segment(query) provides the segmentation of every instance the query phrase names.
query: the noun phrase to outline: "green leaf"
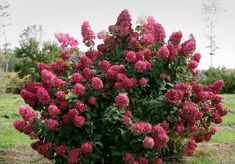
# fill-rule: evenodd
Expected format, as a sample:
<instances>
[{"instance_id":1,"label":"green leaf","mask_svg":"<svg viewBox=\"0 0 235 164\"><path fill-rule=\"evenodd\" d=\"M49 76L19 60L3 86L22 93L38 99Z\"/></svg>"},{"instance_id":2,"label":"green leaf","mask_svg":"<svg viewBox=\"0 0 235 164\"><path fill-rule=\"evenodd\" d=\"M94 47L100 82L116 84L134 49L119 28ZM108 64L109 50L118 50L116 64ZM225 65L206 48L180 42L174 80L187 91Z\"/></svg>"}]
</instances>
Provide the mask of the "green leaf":
<instances>
[{"instance_id":1,"label":"green leaf","mask_svg":"<svg viewBox=\"0 0 235 164\"><path fill-rule=\"evenodd\" d=\"M97 145L101 147L102 149L103 147L103 146L102 142L95 142L95 147Z\"/></svg>"},{"instance_id":2,"label":"green leaf","mask_svg":"<svg viewBox=\"0 0 235 164\"><path fill-rule=\"evenodd\" d=\"M75 99L77 96L71 92L69 92L66 96L66 100L69 100L70 103L74 97Z\"/></svg>"}]
</instances>

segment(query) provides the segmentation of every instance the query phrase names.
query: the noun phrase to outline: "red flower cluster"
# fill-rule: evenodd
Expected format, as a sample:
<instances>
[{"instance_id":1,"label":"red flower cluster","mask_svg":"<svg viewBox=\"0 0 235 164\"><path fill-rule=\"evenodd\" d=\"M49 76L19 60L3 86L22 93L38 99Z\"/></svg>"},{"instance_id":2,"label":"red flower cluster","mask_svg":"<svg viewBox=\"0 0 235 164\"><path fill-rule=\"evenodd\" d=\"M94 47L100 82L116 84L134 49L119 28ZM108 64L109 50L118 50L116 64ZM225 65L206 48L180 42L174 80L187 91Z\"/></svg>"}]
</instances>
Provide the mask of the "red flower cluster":
<instances>
[{"instance_id":1,"label":"red flower cluster","mask_svg":"<svg viewBox=\"0 0 235 164\"><path fill-rule=\"evenodd\" d=\"M194 38L192 38L186 41L182 44L182 50L185 57L189 57L190 53L191 54L195 51L196 47L196 42Z\"/></svg>"},{"instance_id":2,"label":"red flower cluster","mask_svg":"<svg viewBox=\"0 0 235 164\"><path fill-rule=\"evenodd\" d=\"M148 123L140 122L135 122L137 123L133 123L131 126L131 131L132 131L134 135L141 135L150 133L152 129L152 125Z\"/></svg>"},{"instance_id":3,"label":"red flower cluster","mask_svg":"<svg viewBox=\"0 0 235 164\"><path fill-rule=\"evenodd\" d=\"M174 45L174 46L178 46L179 45L182 38L182 32L180 31L176 32L173 32L170 37L168 41L170 43Z\"/></svg>"},{"instance_id":4,"label":"red flower cluster","mask_svg":"<svg viewBox=\"0 0 235 164\"><path fill-rule=\"evenodd\" d=\"M189 140L186 144L186 146L183 151L184 154L188 156L191 156L193 153L197 146L197 145L194 140Z\"/></svg>"},{"instance_id":5,"label":"red flower cluster","mask_svg":"<svg viewBox=\"0 0 235 164\"><path fill-rule=\"evenodd\" d=\"M156 150L160 150L166 147L167 142L169 141L169 137L167 135L167 131L159 124L160 125L156 125L154 126L152 131L155 143L155 148Z\"/></svg>"},{"instance_id":6,"label":"red flower cluster","mask_svg":"<svg viewBox=\"0 0 235 164\"><path fill-rule=\"evenodd\" d=\"M144 157L142 157L136 158L134 154L129 153L125 153L124 157L123 155L123 160L125 163L126 164L149 164L151 162L154 164L160 164L164 163L162 161L162 159L158 158L154 158L150 160Z\"/></svg>"},{"instance_id":7,"label":"red flower cluster","mask_svg":"<svg viewBox=\"0 0 235 164\"><path fill-rule=\"evenodd\" d=\"M190 102L184 102L183 107L183 109L181 113L181 117L191 126L195 125L197 120L200 120L202 118L203 114L204 113L201 113L197 107L198 106L194 103Z\"/></svg>"},{"instance_id":8,"label":"red flower cluster","mask_svg":"<svg viewBox=\"0 0 235 164\"><path fill-rule=\"evenodd\" d=\"M103 89L104 85L103 87L103 83L101 79L97 77L93 77L91 80L91 87L96 90L100 90Z\"/></svg>"},{"instance_id":9,"label":"red flower cluster","mask_svg":"<svg viewBox=\"0 0 235 164\"><path fill-rule=\"evenodd\" d=\"M154 139L150 137L146 136L145 137L143 141L143 144L144 148L153 148L155 143L154 144Z\"/></svg>"},{"instance_id":10,"label":"red flower cluster","mask_svg":"<svg viewBox=\"0 0 235 164\"><path fill-rule=\"evenodd\" d=\"M63 48L68 47L69 44L72 48L73 49L75 49L77 47L78 43L78 41L72 37L69 36L69 34L59 33L55 35L55 36L60 43L61 43L61 47Z\"/></svg>"},{"instance_id":11,"label":"red flower cluster","mask_svg":"<svg viewBox=\"0 0 235 164\"><path fill-rule=\"evenodd\" d=\"M15 121L13 124L14 127L20 132L28 135L32 137L35 135L33 131L33 127L29 125L26 121Z\"/></svg>"},{"instance_id":12,"label":"red flower cluster","mask_svg":"<svg viewBox=\"0 0 235 164\"><path fill-rule=\"evenodd\" d=\"M132 122L131 121L132 114L131 113L128 109L124 114L123 116L123 120L124 124L128 126L131 125Z\"/></svg>"},{"instance_id":13,"label":"red flower cluster","mask_svg":"<svg viewBox=\"0 0 235 164\"><path fill-rule=\"evenodd\" d=\"M183 91L179 89L174 89L174 88L170 90L168 90L168 91L165 95L166 100L170 102L171 104L176 105L180 105L184 96L184 92Z\"/></svg>"},{"instance_id":14,"label":"red flower cluster","mask_svg":"<svg viewBox=\"0 0 235 164\"><path fill-rule=\"evenodd\" d=\"M30 123L33 122L34 119L36 118L37 114L28 107L21 107L19 108L19 112L20 116L24 119L23 120Z\"/></svg>"},{"instance_id":15,"label":"red flower cluster","mask_svg":"<svg viewBox=\"0 0 235 164\"><path fill-rule=\"evenodd\" d=\"M51 104L48 108L48 112L51 116L55 116L61 113L61 112L55 104Z\"/></svg>"},{"instance_id":16,"label":"red flower cluster","mask_svg":"<svg viewBox=\"0 0 235 164\"><path fill-rule=\"evenodd\" d=\"M159 50L158 49L157 56L164 61L166 61L167 60L169 55L169 51L167 47L168 46L162 46Z\"/></svg>"},{"instance_id":17,"label":"red flower cluster","mask_svg":"<svg viewBox=\"0 0 235 164\"><path fill-rule=\"evenodd\" d=\"M59 123L56 119L55 119L50 118L46 120L46 124L49 130L56 131L60 130L58 129Z\"/></svg>"},{"instance_id":18,"label":"red flower cluster","mask_svg":"<svg viewBox=\"0 0 235 164\"><path fill-rule=\"evenodd\" d=\"M95 39L95 36L93 31L92 30L88 21L84 21L86 22L83 22L81 31L83 38L83 43L84 43L89 47L94 45L93 39Z\"/></svg>"},{"instance_id":19,"label":"red flower cluster","mask_svg":"<svg viewBox=\"0 0 235 164\"><path fill-rule=\"evenodd\" d=\"M115 101L118 107L123 108L127 107L129 104L129 99L127 95L128 94L122 93L118 94L115 98Z\"/></svg>"}]
</instances>

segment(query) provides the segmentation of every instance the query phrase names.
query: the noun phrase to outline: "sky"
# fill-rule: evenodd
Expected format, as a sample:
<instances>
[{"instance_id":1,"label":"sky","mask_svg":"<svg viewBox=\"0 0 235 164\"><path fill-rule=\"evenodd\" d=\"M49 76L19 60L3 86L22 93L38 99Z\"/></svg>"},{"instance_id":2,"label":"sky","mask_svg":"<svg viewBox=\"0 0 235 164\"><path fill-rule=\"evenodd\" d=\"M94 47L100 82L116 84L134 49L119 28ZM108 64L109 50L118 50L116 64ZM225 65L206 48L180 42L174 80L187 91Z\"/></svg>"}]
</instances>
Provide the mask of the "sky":
<instances>
[{"instance_id":1,"label":"sky","mask_svg":"<svg viewBox=\"0 0 235 164\"><path fill-rule=\"evenodd\" d=\"M201 52L202 56L201 62L199 65L199 69L207 69L210 65L210 58L208 54L208 50L205 48L208 44L206 37L208 33L205 22L203 22L204 16L202 13L202 0L120 0L116 1L112 0L8 0L11 6L8 10L10 14L10 21L11 25L7 28L7 38L13 48L14 47L18 46L19 35L27 25L42 25L45 33L43 40L55 40L54 33L59 32L67 33L79 40L79 46L81 50L86 50L85 46L82 44L81 31L81 26L83 21L89 21L92 28L96 33L102 30L107 30L109 25L114 24L119 13L124 9L128 9L132 17L132 22L135 26L138 17L149 16L153 16L164 28L168 37L173 32L181 30L183 34L183 40L187 40L191 33L195 36L197 43L197 52ZM233 39L235 38L235 1L231 0L220 0L220 6L227 11L219 15L215 30L216 42L219 48L213 58L213 66L218 67L235 68L235 56L234 51L235 43ZM0 44L3 39L2 35L0 35Z\"/></svg>"}]
</instances>

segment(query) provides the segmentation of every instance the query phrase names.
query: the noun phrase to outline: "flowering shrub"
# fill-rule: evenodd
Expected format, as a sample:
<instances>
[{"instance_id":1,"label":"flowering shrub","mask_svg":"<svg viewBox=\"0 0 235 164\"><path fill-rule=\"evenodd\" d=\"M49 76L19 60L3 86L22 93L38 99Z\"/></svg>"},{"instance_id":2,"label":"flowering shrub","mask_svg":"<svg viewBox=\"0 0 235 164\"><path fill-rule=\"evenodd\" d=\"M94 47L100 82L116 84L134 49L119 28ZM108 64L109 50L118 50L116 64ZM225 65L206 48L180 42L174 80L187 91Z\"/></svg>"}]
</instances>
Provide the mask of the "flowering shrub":
<instances>
[{"instance_id":1,"label":"flowering shrub","mask_svg":"<svg viewBox=\"0 0 235 164\"><path fill-rule=\"evenodd\" d=\"M211 125L213 123L218 124L222 122L222 116L226 115L227 111L222 105L221 98L218 94L224 84L220 79L207 87L197 82L197 67L201 57L200 53L194 53L196 46L196 42L193 36L181 44L182 33L179 31L172 34L166 43L165 39L166 35L162 25L156 22L151 16L144 21L140 21L135 30L132 29L131 18L127 10L123 10L118 17L116 24L109 26L109 32L102 31L98 33L99 38L103 40L102 44L98 45L96 50L94 41L95 35L87 21L82 24L82 31L83 41L89 49L83 54L78 53L78 42L67 34L57 34L56 36L61 45L62 52L60 58L50 65L38 64L41 72L41 82L28 83L20 93L24 100L31 107L20 107L19 112L23 120L14 122L14 127L21 132L26 134L37 141L32 144L32 148L45 157L58 163L93 163L97 162L137 164L145 164L149 163L158 164L162 163L162 158L175 154L180 155L192 155L199 142L209 141L216 131Z\"/></svg>"}]
</instances>

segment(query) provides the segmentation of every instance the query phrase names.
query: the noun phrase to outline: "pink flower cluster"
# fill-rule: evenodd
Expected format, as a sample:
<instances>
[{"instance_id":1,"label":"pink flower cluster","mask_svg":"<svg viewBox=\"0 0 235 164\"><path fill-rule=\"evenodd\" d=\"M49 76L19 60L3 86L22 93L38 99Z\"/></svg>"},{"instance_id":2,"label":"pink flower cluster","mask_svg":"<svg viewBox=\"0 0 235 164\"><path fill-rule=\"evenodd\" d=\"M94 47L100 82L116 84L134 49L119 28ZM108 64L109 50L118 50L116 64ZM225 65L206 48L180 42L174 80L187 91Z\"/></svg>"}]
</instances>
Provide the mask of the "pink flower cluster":
<instances>
[{"instance_id":1,"label":"pink flower cluster","mask_svg":"<svg viewBox=\"0 0 235 164\"><path fill-rule=\"evenodd\" d=\"M98 77L93 77L91 80L91 87L96 90L100 90L103 89L104 85L103 87L103 83L102 80Z\"/></svg>"},{"instance_id":2,"label":"pink flower cluster","mask_svg":"<svg viewBox=\"0 0 235 164\"><path fill-rule=\"evenodd\" d=\"M125 58L126 60L131 63L135 63L137 61L137 57L135 52L133 51L128 51L127 53L126 51Z\"/></svg>"},{"instance_id":3,"label":"pink flower cluster","mask_svg":"<svg viewBox=\"0 0 235 164\"><path fill-rule=\"evenodd\" d=\"M59 42L60 44L61 42L61 47L64 48L68 46L69 45L73 48L75 48L73 49L77 48L78 44L78 41L72 37L69 36L69 34L59 33L58 32L55 36Z\"/></svg>"},{"instance_id":4,"label":"pink flower cluster","mask_svg":"<svg viewBox=\"0 0 235 164\"><path fill-rule=\"evenodd\" d=\"M88 141L84 142L81 146L80 148L76 148L70 149L69 147L61 145L55 146L50 143L46 142L37 141L32 144L31 143L31 147L35 150L40 154L47 158L50 158L51 155L54 150L58 156L62 156L62 157L66 158L67 161L66 162L70 164L72 164L79 163L81 159L81 156L85 154L90 153L93 151L93 146L92 142Z\"/></svg>"},{"instance_id":5,"label":"pink flower cluster","mask_svg":"<svg viewBox=\"0 0 235 164\"><path fill-rule=\"evenodd\" d=\"M132 131L134 135L141 135L151 133L152 129L152 125L150 123L140 122L135 122L137 123L133 123L131 126L131 131Z\"/></svg>"},{"instance_id":6,"label":"pink flower cluster","mask_svg":"<svg viewBox=\"0 0 235 164\"><path fill-rule=\"evenodd\" d=\"M138 72L143 72L151 67L151 65L148 61L144 61L138 60L135 64L135 70Z\"/></svg>"},{"instance_id":7,"label":"pink flower cluster","mask_svg":"<svg viewBox=\"0 0 235 164\"><path fill-rule=\"evenodd\" d=\"M86 55L80 55L78 56L80 60L80 64L82 68L90 67L93 63L92 59L91 59Z\"/></svg>"},{"instance_id":8,"label":"pink flower cluster","mask_svg":"<svg viewBox=\"0 0 235 164\"><path fill-rule=\"evenodd\" d=\"M51 67L51 71L52 70L54 74L60 75L64 73L67 67L65 62L67 62L62 59L57 59L56 61L52 63L50 67Z\"/></svg>"},{"instance_id":9,"label":"pink flower cluster","mask_svg":"<svg viewBox=\"0 0 235 164\"><path fill-rule=\"evenodd\" d=\"M97 38L103 40L105 39L105 35L106 31L105 30L101 30L101 31L97 33Z\"/></svg>"},{"instance_id":10,"label":"pink flower cluster","mask_svg":"<svg viewBox=\"0 0 235 164\"><path fill-rule=\"evenodd\" d=\"M143 86L146 86L148 82L149 81L145 78L143 76L140 80L139 78L139 84Z\"/></svg>"},{"instance_id":11,"label":"pink flower cluster","mask_svg":"<svg viewBox=\"0 0 235 164\"><path fill-rule=\"evenodd\" d=\"M160 79L165 80L168 78L168 75L163 73L161 74L160 75Z\"/></svg>"},{"instance_id":12,"label":"pink flower cluster","mask_svg":"<svg viewBox=\"0 0 235 164\"><path fill-rule=\"evenodd\" d=\"M84 126L85 122L85 118L82 116L76 116L74 119L74 124L75 126L80 128Z\"/></svg>"},{"instance_id":13,"label":"pink flower cluster","mask_svg":"<svg viewBox=\"0 0 235 164\"><path fill-rule=\"evenodd\" d=\"M33 131L33 127L29 125L26 121L15 121L13 124L14 128L18 130L20 132L28 135L32 137L35 136L36 138L36 136Z\"/></svg>"},{"instance_id":14,"label":"pink flower cluster","mask_svg":"<svg viewBox=\"0 0 235 164\"><path fill-rule=\"evenodd\" d=\"M179 89L173 89L175 88L168 90L166 94L164 95L167 101L174 105L179 105L181 104L182 100L184 97L184 93L183 91Z\"/></svg>"},{"instance_id":15,"label":"pink flower cluster","mask_svg":"<svg viewBox=\"0 0 235 164\"><path fill-rule=\"evenodd\" d=\"M162 159L158 158L154 158L150 160L144 157L140 157L138 158L134 156L136 155L129 153L125 153L123 157L123 162L124 160L125 164L149 164L151 162L153 164L163 164Z\"/></svg>"},{"instance_id":16,"label":"pink flower cluster","mask_svg":"<svg viewBox=\"0 0 235 164\"><path fill-rule=\"evenodd\" d=\"M91 142L90 141L86 141L88 142L83 143L81 147L82 148L76 148L70 151L70 152L67 158L67 162L70 164L79 163L81 159L81 155L88 153L91 153L93 148L93 146Z\"/></svg>"},{"instance_id":17,"label":"pink flower cluster","mask_svg":"<svg viewBox=\"0 0 235 164\"><path fill-rule=\"evenodd\" d=\"M125 88L126 90L131 89L137 86L137 82L138 82L136 78L128 78L128 76L124 73L118 73L115 75L117 76L112 78L117 81L115 82L114 86L115 91L116 90L121 90L119 89ZM110 71L109 73L111 73Z\"/></svg>"},{"instance_id":18,"label":"pink flower cluster","mask_svg":"<svg viewBox=\"0 0 235 164\"><path fill-rule=\"evenodd\" d=\"M96 103L96 98L92 96L90 97L89 98L89 104L92 105L96 105L97 101Z\"/></svg>"},{"instance_id":19,"label":"pink flower cluster","mask_svg":"<svg viewBox=\"0 0 235 164\"><path fill-rule=\"evenodd\" d=\"M222 80L218 80L214 82L214 83L210 85L208 90L214 92L212 93L216 93L216 94L220 92L224 85L224 81Z\"/></svg>"},{"instance_id":20,"label":"pink flower cluster","mask_svg":"<svg viewBox=\"0 0 235 164\"><path fill-rule=\"evenodd\" d=\"M111 65L109 61L105 60L104 60L102 61L101 61L99 65L101 70L104 72L107 72Z\"/></svg>"},{"instance_id":21,"label":"pink flower cluster","mask_svg":"<svg viewBox=\"0 0 235 164\"><path fill-rule=\"evenodd\" d=\"M126 108L129 104L129 99L126 93L122 93L118 94L115 98L115 101L116 103L119 108Z\"/></svg>"},{"instance_id":22,"label":"pink flower cluster","mask_svg":"<svg viewBox=\"0 0 235 164\"><path fill-rule=\"evenodd\" d=\"M170 37L168 41L170 43L174 45L174 46L178 46L180 44L182 37L182 32L180 31L176 32L173 32Z\"/></svg>"},{"instance_id":23,"label":"pink flower cluster","mask_svg":"<svg viewBox=\"0 0 235 164\"><path fill-rule=\"evenodd\" d=\"M50 118L46 120L46 124L49 130L56 131L60 130L59 129L58 125L59 127L59 121L58 123L57 119L54 119Z\"/></svg>"},{"instance_id":24,"label":"pink flower cluster","mask_svg":"<svg viewBox=\"0 0 235 164\"><path fill-rule=\"evenodd\" d=\"M27 87L25 89L21 90L20 94L26 103L30 105L32 107L33 107L39 104L47 104L50 100L50 96L48 94L47 90L46 90L42 87L42 83L29 83L29 84L25 86Z\"/></svg>"},{"instance_id":25,"label":"pink flower cluster","mask_svg":"<svg viewBox=\"0 0 235 164\"><path fill-rule=\"evenodd\" d=\"M63 115L63 122L64 124L68 124L69 122L73 122L74 126L80 128L81 128L85 125L86 121L85 117L80 115L80 112L84 112L86 110L86 106L81 107L80 105L80 109L70 109L67 113ZM78 105L79 104L75 105L78 106Z\"/></svg>"},{"instance_id":26,"label":"pink flower cluster","mask_svg":"<svg viewBox=\"0 0 235 164\"><path fill-rule=\"evenodd\" d=\"M71 88L71 92L77 95L77 96L81 96L85 94L85 92L86 88L80 83L76 83L72 89Z\"/></svg>"},{"instance_id":27,"label":"pink flower cluster","mask_svg":"<svg viewBox=\"0 0 235 164\"><path fill-rule=\"evenodd\" d=\"M33 111L32 111L30 107L21 107L19 108L19 112L20 116L24 119L23 120L30 123L34 121L37 116L37 114Z\"/></svg>"},{"instance_id":28,"label":"pink flower cluster","mask_svg":"<svg viewBox=\"0 0 235 164\"><path fill-rule=\"evenodd\" d=\"M184 102L183 107L183 109L181 113L181 117L184 118L187 123L191 126L195 125L197 120L200 120L202 118L203 114L201 111L200 113L200 111L195 103L189 102Z\"/></svg>"},{"instance_id":29,"label":"pink flower cluster","mask_svg":"<svg viewBox=\"0 0 235 164\"><path fill-rule=\"evenodd\" d=\"M119 36L127 36L134 31L132 30L131 26L132 25L131 23L131 17L128 11L127 10L123 10L119 15L117 19L117 23L114 25L109 26L109 32L115 36L117 35L117 36L121 35Z\"/></svg>"},{"instance_id":30,"label":"pink flower cluster","mask_svg":"<svg viewBox=\"0 0 235 164\"><path fill-rule=\"evenodd\" d=\"M183 132L184 132L185 128L183 123L178 121L179 120L174 120L174 125L175 129L174 127L175 132L179 134Z\"/></svg>"},{"instance_id":31,"label":"pink flower cluster","mask_svg":"<svg viewBox=\"0 0 235 164\"><path fill-rule=\"evenodd\" d=\"M166 61L167 60L169 55L169 51L167 47L168 46L162 46L159 50L158 49L157 56L164 61Z\"/></svg>"},{"instance_id":32,"label":"pink flower cluster","mask_svg":"<svg viewBox=\"0 0 235 164\"><path fill-rule=\"evenodd\" d=\"M117 74L120 73L124 73L125 69L125 66L123 65L114 65L110 66L107 70L106 74L106 78L112 80L116 80L117 78ZM107 66L107 63L106 64Z\"/></svg>"},{"instance_id":33,"label":"pink flower cluster","mask_svg":"<svg viewBox=\"0 0 235 164\"><path fill-rule=\"evenodd\" d=\"M52 84L53 80L54 80L55 76L52 72L47 70L48 69L43 69L41 72L41 74L42 82L49 85Z\"/></svg>"},{"instance_id":34,"label":"pink flower cluster","mask_svg":"<svg viewBox=\"0 0 235 164\"><path fill-rule=\"evenodd\" d=\"M132 124L131 119L132 115L130 111L128 109L123 115L123 121L126 126L128 126Z\"/></svg>"},{"instance_id":35,"label":"pink flower cluster","mask_svg":"<svg viewBox=\"0 0 235 164\"><path fill-rule=\"evenodd\" d=\"M191 156L196 148L197 146L197 145L194 140L189 140L186 145L186 146L183 151L184 154L188 156Z\"/></svg>"},{"instance_id":36,"label":"pink flower cluster","mask_svg":"<svg viewBox=\"0 0 235 164\"><path fill-rule=\"evenodd\" d=\"M160 125L155 125L152 130L154 140L155 144L155 147L153 147L157 150L160 150L166 147L167 142L169 141L169 137L167 135L167 131L159 124Z\"/></svg>"},{"instance_id":37,"label":"pink flower cluster","mask_svg":"<svg viewBox=\"0 0 235 164\"><path fill-rule=\"evenodd\" d=\"M83 22L81 31L83 38L83 43L85 43L88 47L93 46L94 46L93 38L94 39L95 39L95 35L90 26L89 22L88 21L84 21L86 22Z\"/></svg>"},{"instance_id":38,"label":"pink flower cluster","mask_svg":"<svg viewBox=\"0 0 235 164\"><path fill-rule=\"evenodd\" d=\"M49 104L49 103L51 99L51 98L48 92L45 88L41 87L39 87L36 92L36 95L40 104L45 105Z\"/></svg>"},{"instance_id":39,"label":"pink flower cluster","mask_svg":"<svg viewBox=\"0 0 235 164\"><path fill-rule=\"evenodd\" d=\"M53 84L52 85L57 88L65 88L67 84L67 82L61 79L57 78L53 81Z\"/></svg>"},{"instance_id":40,"label":"pink flower cluster","mask_svg":"<svg viewBox=\"0 0 235 164\"><path fill-rule=\"evenodd\" d=\"M86 80L85 79L81 73L79 72L75 72L72 76L70 80L70 82L74 84L78 83L82 83Z\"/></svg>"},{"instance_id":41,"label":"pink flower cluster","mask_svg":"<svg viewBox=\"0 0 235 164\"><path fill-rule=\"evenodd\" d=\"M50 104L48 108L48 113L52 116L56 116L60 114L61 112L59 108L54 104Z\"/></svg>"},{"instance_id":42,"label":"pink flower cluster","mask_svg":"<svg viewBox=\"0 0 235 164\"><path fill-rule=\"evenodd\" d=\"M195 51L196 47L196 42L194 38L192 36L192 38L186 41L182 44L182 50L185 57L189 57L189 55L193 53Z\"/></svg>"},{"instance_id":43,"label":"pink flower cluster","mask_svg":"<svg viewBox=\"0 0 235 164\"><path fill-rule=\"evenodd\" d=\"M145 136L144 140L143 141L143 147L146 148L153 148L155 143L154 144L154 139L151 137Z\"/></svg>"},{"instance_id":44,"label":"pink flower cluster","mask_svg":"<svg viewBox=\"0 0 235 164\"><path fill-rule=\"evenodd\" d=\"M62 156L65 157L66 155L67 150L68 152L68 147L66 146L60 145L56 147L56 153L58 156Z\"/></svg>"},{"instance_id":45,"label":"pink flower cluster","mask_svg":"<svg viewBox=\"0 0 235 164\"><path fill-rule=\"evenodd\" d=\"M166 36L164 29L161 24L157 23L153 17L148 17L147 20L147 22L142 25L142 33L143 37L141 41L143 44L147 46L152 44L161 43L163 42L163 40Z\"/></svg>"}]
</instances>

